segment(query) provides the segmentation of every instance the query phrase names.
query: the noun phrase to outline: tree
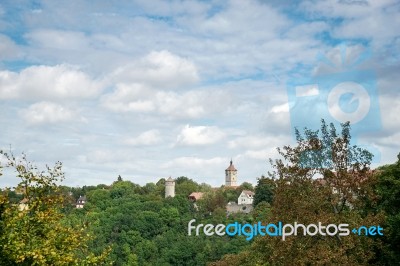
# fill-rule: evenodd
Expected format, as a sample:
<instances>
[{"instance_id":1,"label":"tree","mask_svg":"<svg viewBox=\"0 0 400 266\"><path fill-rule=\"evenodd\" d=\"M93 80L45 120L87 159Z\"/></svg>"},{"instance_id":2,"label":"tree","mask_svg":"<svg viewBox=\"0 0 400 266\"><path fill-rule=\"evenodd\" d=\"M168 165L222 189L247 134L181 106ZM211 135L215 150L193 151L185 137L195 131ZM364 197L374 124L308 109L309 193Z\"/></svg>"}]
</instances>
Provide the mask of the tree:
<instances>
[{"instance_id":1,"label":"tree","mask_svg":"<svg viewBox=\"0 0 400 266\"><path fill-rule=\"evenodd\" d=\"M254 207L254 210L252 211L252 215L254 219L254 221L266 221L270 218L271 214L271 207L270 203L266 202L267 201L262 201Z\"/></svg>"},{"instance_id":2,"label":"tree","mask_svg":"<svg viewBox=\"0 0 400 266\"><path fill-rule=\"evenodd\" d=\"M285 146L277 151L284 159L270 160L274 170L269 175L276 185L274 191L271 212L260 212L260 208L267 209L266 203L258 204L255 214L256 218L268 217L268 221L275 223L290 224L299 223L305 225L322 223L322 225L348 223L350 231L353 227L377 225L381 223L383 219L382 213L368 209L366 203L370 206L376 197L373 192L374 176L370 168L372 154L364 150L350 144L350 123L341 124L342 130L339 135L333 124L328 125L322 119L321 130L314 131L306 128L303 135L296 129L297 146ZM365 265L373 261L375 252L381 250L379 239L366 236L362 237L354 234L339 237L338 234L331 236L323 235L305 236L301 228L296 236L289 236L283 242L281 237L265 236L256 238L249 250L229 258L225 258L215 265L224 265L231 260L236 262L228 265L234 265L244 258L256 265ZM251 265L251 263L244 262L240 265Z\"/></svg>"},{"instance_id":3,"label":"tree","mask_svg":"<svg viewBox=\"0 0 400 266\"><path fill-rule=\"evenodd\" d=\"M133 183L129 181L116 181L118 182L114 182L111 190L110 194L112 198L119 198L123 197L127 195L134 194L140 190L140 187L136 184Z\"/></svg>"},{"instance_id":4,"label":"tree","mask_svg":"<svg viewBox=\"0 0 400 266\"><path fill-rule=\"evenodd\" d=\"M237 202L238 198L242 191L243 190L239 187L237 188L231 187L222 187L217 191L221 191L223 192L223 196L225 199L226 203L229 202Z\"/></svg>"},{"instance_id":5,"label":"tree","mask_svg":"<svg viewBox=\"0 0 400 266\"><path fill-rule=\"evenodd\" d=\"M328 126L322 119L321 130L314 131L306 128L303 135L296 129L297 147L285 146L277 151L284 158L270 161L275 170L268 175L276 181L277 186L275 190L272 213L273 220L285 223L292 223L296 221L303 224L321 223L326 225L332 223L350 223L350 230L354 227L376 225L382 220L382 216L375 213L365 213L364 198L374 199L372 185L374 179L370 166L372 154L366 150L351 145L350 123L341 124L342 129L340 135L332 123ZM275 238L270 241L272 253L269 260L274 264L330 264L364 265L373 258L374 243L371 238L354 235L339 238L337 234L333 236L301 236L292 237L285 241ZM259 244L266 243L264 238Z\"/></svg>"},{"instance_id":6,"label":"tree","mask_svg":"<svg viewBox=\"0 0 400 266\"><path fill-rule=\"evenodd\" d=\"M47 167L46 171L40 171L28 161L24 155L20 160L0 150L0 154L6 161L5 167L15 169L21 182L16 189L22 191L25 203L24 208L10 202L8 193L1 193L0 198L0 261L4 265L97 265L105 263L107 251L97 256L89 251L86 244L89 239L84 228L74 228L64 225L62 221L64 217L60 211L64 198L56 182L63 181L62 163L57 162L53 168Z\"/></svg>"},{"instance_id":7,"label":"tree","mask_svg":"<svg viewBox=\"0 0 400 266\"><path fill-rule=\"evenodd\" d=\"M399 152L397 161L393 164L383 166L377 169L377 183L375 187L375 190L378 196L378 202L377 209L385 212L386 217L384 226L385 230L384 241L386 245L385 249L379 256L377 261L383 264L390 265L394 265L400 261L400 255L398 251L400 250L400 154Z\"/></svg>"},{"instance_id":8,"label":"tree","mask_svg":"<svg viewBox=\"0 0 400 266\"><path fill-rule=\"evenodd\" d=\"M200 199L197 203L201 212L206 213L211 213L218 208L225 208L227 202L224 196L224 192L220 189L216 190L218 191L213 191L205 194L202 199Z\"/></svg>"},{"instance_id":9,"label":"tree","mask_svg":"<svg viewBox=\"0 0 400 266\"><path fill-rule=\"evenodd\" d=\"M272 203L275 186L275 184L273 180L265 177L266 176L260 176L262 177L258 179L257 185L255 189L255 193L254 197L253 206L256 207L260 202Z\"/></svg>"},{"instance_id":10,"label":"tree","mask_svg":"<svg viewBox=\"0 0 400 266\"><path fill-rule=\"evenodd\" d=\"M183 176L176 178L176 194L179 195L179 194L184 196L186 197L190 195L193 192L199 191L199 185L194 181L193 180Z\"/></svg>"},{"instance_id":11,"label":"tree","mask_svg":"<svg viewBox=\"0 0 400 266\"><path fill-rule=\"evenodd\" d=\"M157 188L156 184L152 183L147 183L143 188L142 190L144 194L157 194Z\"/></svg>"},{"instance_id":12,"label":"tree","mask_svg":"<svg viewBox=\"0 0 400 266\"><path fill-rule=\"evenodd\" d=\"M240 189L243 190L248 190L253 191L254 189L252 184L248 182L244 182L240 185Z\"/></svg>"}]
</instances>

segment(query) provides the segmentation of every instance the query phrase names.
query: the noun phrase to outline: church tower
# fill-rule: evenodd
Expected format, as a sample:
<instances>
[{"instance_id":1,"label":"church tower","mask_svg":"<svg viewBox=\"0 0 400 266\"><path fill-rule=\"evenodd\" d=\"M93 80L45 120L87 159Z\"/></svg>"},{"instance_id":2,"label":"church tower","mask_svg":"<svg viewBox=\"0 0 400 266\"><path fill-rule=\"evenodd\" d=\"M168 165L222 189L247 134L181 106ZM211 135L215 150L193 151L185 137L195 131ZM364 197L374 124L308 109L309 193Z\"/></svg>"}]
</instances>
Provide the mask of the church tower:
<instances>
[{"instance_id":1,"label":"church tower","mask_svg":"<svg viewBox=\"0 0 400 266\"><path fill-rule=\"evenodd\" d=\"M175 180L170 177L169 178L165 180L165 198L170 197L175 197Z\"/></svg>"},{"instance_id":2,"label":"church tower","mask_svg":"<svg viewBox=\"0 0 400 266\"><path fill-rule=\"evenodd\" d=\"M232 161L231 159L229 167L225 170L225 186L230 187L234 186L233 187L237 186L237 171L234 166Z\"/></svg>"}]
</instances>

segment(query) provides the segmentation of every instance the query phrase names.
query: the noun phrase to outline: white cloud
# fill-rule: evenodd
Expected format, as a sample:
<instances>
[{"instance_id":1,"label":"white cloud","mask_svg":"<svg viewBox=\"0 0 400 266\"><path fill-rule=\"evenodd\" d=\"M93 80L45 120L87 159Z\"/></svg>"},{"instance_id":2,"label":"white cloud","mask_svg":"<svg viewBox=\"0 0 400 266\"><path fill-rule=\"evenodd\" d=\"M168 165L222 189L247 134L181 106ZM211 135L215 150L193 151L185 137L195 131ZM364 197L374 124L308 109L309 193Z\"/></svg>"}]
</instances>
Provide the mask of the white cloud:
<instances>
[{"instance_id":1,"label":"white cloud","mask_svg":"<svg viewBox=\"0 0 400 266\"><path fill-rule=\"evenodd\" d=\"M207 113L206 108L206 104L205 100L207 93L199 91L191 91L181 94L170 92L157 92L155 98L158 108L159 112L170 116L178 118L183 117L193 118L197 118Z\"/></svg>"},{"instance_id":2,"label":"white cloud","mask_svg":"<svg viewBox=\"0 0 400 266\"><path fill-rule=\"evenodd\" d=\"M83 50L87 48L89 44L85 35L83 32L73 31L52 30L48 29L38 29L40 30L35 30L25 35L26 38L30 41L32 45L38 46L42 48L48 49L67 50Z\"/></svg>"},{"instance_id":3,"label":"white cloud","mask_svg":"<svg viewBox=\"0 0 400 266\"><path fill-rule=\"evenodd\" d=\"M114 91L104 95L101 99L101 105L115 112L133 112L152 113L166 115L171 118L194 118L202 116L206 113L205 102L209 97L209 93L194 90L190 90L185 92L177 92L173 90L190 87L196 83L199 79L195 65L188 60L175 55L167 51L161 51L159 52L153 52L131 64L120 67L111 74L108 78L109 82L116 83ZM218 90L215 95L219 95Z\"/></svg>"},{"instance_id":4,"label":"white cloud","mask_svg":"<svg viewBox=\"0 0 400 266\"><path fill-rule=\"evenodd\" d=\"M195 118L203 117L207 115L229 111L233 97L226 91L220 90L192 90L185 92L163 91L151 89L142 84L137 84L118 84L113 92L103 95L100 101L102 106L115 112L135 112L162 115L170 119Z\"/></svg>"},{"instance_id":5,"label":"white cloud","mask_svg":"<svg viewBox=\"0 0 400 266\"><path fill-rule=\"evenodd\" d=\"M68 184L95 184L99 182L111 183L119 173L136 178L131 181L143 184L149 181L156 181L154 177L185 175L215 185L223 184L224 172L231 157L239 170L240 181L249 180L265 172L265 160L276 155L271 150L293 142L286 93L287 79L309 76L317 53L327 51L336 43L350 39L355 44L361 36L363 45L380 48L371 50L380 59L374 62L375 69L381 69L382 78L378 78L383 128L378 137L370 135L364 138L382 148L383 155L395 158L399 127L398 60L399 5L393 0L371 1L367 4L353 5L362 1L342 0L308 1L295 7L287 0L255 1L173 1L168 3L147 1L118 1L111 6L100 1L95 6L88 0L76 1L48 1L34 9L28 5L10 13L10 4L0 4L0 77L1 123L0 145L6 147L10 143L30 152L34 161L49 162L55 158L67 163ZM335 53L327 56L336 67L341 59L340 50L336 49ZM348 56L354 59L361 50L354 46L347 48ZM332 70L318 67L319 75ZM76 139L75 145L68 145L67 139ZM85 115L87 123L75 123L82 120L81 114ZM44 126L29 127L29 123Z\"/></svg>"},{"instance_id":6,"label":"white cloud","mask_svg":"<svg viewBox=\"0 0 400 266\"><path fill-rule=\"evenodd\" d=\"M381 111L382 127L389 133L394 133L399 131L400 129L400 115L399 117L400 109L400 98L396 97L392 95L387 95L385 96L381 96L379 100L380 100L380 105Z\"/></svg>"},{"instance_id":7,"label":"white cloud","mask_svg":"<svg viewBox=\"0 0 400 266\"><path fill-rule=\"evenodd\" d=\"M244 37L254 41L254 38L267 37L273 37L276 31L288 25L288 20L277 11L267 5L264 5L255 1L246 1L234 0L229 2L223 10L209 17L201 24L197 25L199 27L205 32L220 35L237 35L244 34ZM263 22L264 18L268 18L269 23L266 26ZM248 31L250 27L252 30Z\"/></svg>"},{"instance_id":8,"label":"white cloud","mask_svg":"<svg viewBox=\"0 0 400 266\"><path fill-rule=\"evenodd\" d=\"M143 85L139 84L132 84L128 85L124 84L117 84L115 90L111 93L103 95L101 99L101 104L105 107L115 112L127 112L131 111L138 112L149 112L155 110L155 104L151 98L146 99L149 91Z\"/></svg>"},{"instance_id":9,"label":"white cloud","mask_svg":"<svg viewBox=\"0 0 400 266\"><path fill-rule=\"evenodd\" d=\"M215 143L219 141L225 137L225 133L217 127L213 126L196 126L192 127L187 124L181 131L177 138L177 144L186 145L207 145Z\"/></svg>"},{"instance_id":10,"label":"white cloud","mask_svg":"<svg viewBox=\"0 0 400 266\"><path fill-rule=\"evenodd\" d=\"M263 149L261 150L250 150L246 151L243 155L246 157L253 159L260 160L264 160L264 161L268 160L271 156L271 153L274 151L270 149Z\"/></svg>"},{"instance_id":11,"label":"white cloud","mask_svg":"<svg viewBox=\"0 0 400 266\"><path fill-rule=\"evenodd\" d=\"M195 83L199 80L196 67L193 63L186 59L173 54L168 51L164 50L162 51L154 51L138 61L128 65L120 67L113 72L110 78L119 83L136 83L143 84L149 87L157 89L175 89L191 85Z\"/></svg>"},{"instance_id":12,"label":"white cloud","mask_svg":"<svg viewBox=\"0 0 400 266\"><path fill-rule=\"evenodd\" d=\"M152 145L157 144L162 140L160 132L157 130L150 130L142 133L136 137L134 138L130 138L125 141L126 144L134 146L147 145Z\"/></svg>"},{"instance_id":13,"label":"white cloud","mask_svg":"<svg viewBox=\"0 0 400 266\"><path fill-rule=\"evenodd\" d=\"M396 31L394 32L390 30L382 30L382 28L389 23L396 28L400 27L400 19L398 13L392 12L384 12L380 11L382 12L372 14L345 24L337 28L333 33L334 37L345 38L359 38L374 39L375 43L386 43L390 42L393 38L397 38L399 35ZM367 27L364 25L368 25Z\"/></svg>"},{"instance_id":14,"label":"white cloud","mask_svg":"<svg viewBox=\"0 0 400 266\"><path fill-rule=\"evenodd\" d=\"M0 34L0 60L9 59L14 59L19 56L20 52L18 47L14 42L13 40L12 40L8 37L2 34Z\"/></svg>"},{"instance_id":15,"label":"white cloud","mask_svg":"<svg viewBox=\"0 0 400 266\"><path fill-rule=\"evenodd\" d=\"M288 113L289 111L289 105L288 103L284 103L284 104L277 105L272 107L271 111L269 112L274 113Z\"/></svg>"},{"instance_id":16,"label":"white cloud","mask_svg":"<svg viewBox=\"0 0 400 266\"><path fill-rule=\"evenodd\" d=\"M100 82L92 80L88 75L74 67L61 64L63 65L49 66L42 65L38 66L33 66L26 68L19 73L10 71L0 71L0 99L10 99L17 98L46 100L53 99L82 98L92 97L98 94L102 88L102 84Z\"/></svg>"},{"instance_id":17,"label":"white cloud","mask_svg":"<svg viewBox=\"0 0 400 266\"><path fill-rule=\"evenodd\" d=\"M301 5L304 11L314 16L321 16L346 18L350 19L368 16L385 9L396 3L396 0L365 1L361 1L343 0L339 1L335 0L327 0L325 1L304 1Z\"/></svg>"},{"instance_id":18,"label":"white cloud","mask_svg":"<svg viewBox=\"0 0 400 266\"><path fill-rule=\"evenodd\" d=\"M78 114L74 111L61 105L49 102L40 102L32 105L29 108L21 110L20 114L22 117L28 124L35 125L47 123L55 123L60 122L71 121L75 120L82 121L82 118L79 118Z\"/></svg>"},{"instance_id":19,"label":"white cloud","mask_svg":"<svg viewBox=\"0 0 400 266\"><path fill-rule=\"evenodd\" d=\"M301 4L306 13L307 13L312 17L319 17L340 18L344 19L344 21L335 25L331 31L332 35L337 38L347 38L351 39L362 38L371 39L375 45L382 47L382 44L386 44L390 43L391 39L398 37L398 31L387 29L387 25L391 25L391 29L397 29L400 25L400 19L398 15L398 1L393 0L371 1L343 1L329 0L327 1L306 1Z\"/></svg>"},{"instance_id":20,"label":"white cloud","mask_svg":"<svg viewBox=\"0 0 400 266\"><path fill-rule=\"evenodd\" d=\"M286 139L287 138L283 136L269 135L248 135L250 136L246 136L238 137L233 140L229 141L228 146L228 147L232 149L236 148L257 149L263 149L269 147L276 147L280 144L282 139Z\"/></svg>"},{"instance_id":21,"label":"white cloud","mask_svg":"<svg viewBox=\"0 0 400 266\"><path fill-rule=\"evenodd\" d=\"M210 159L206 159L195 157L179 157L163 164L161 168L187 168L192 170L195 169L204 169L208 167L221 165L225 163L226 165L227 160L226 158L216 157Z\"/></svg>"},{"instance_id":22,"label":"white cloud","mask_svg":"<svg viewBox=\"0 0 400 266\"><path fill-rule=\"evenodd\" d=\"M84 156L80 156L80 160L85 162L92 163L100 164L104 165L105 164L109 164L113 162L114 159L115 161L115 156L116 154L111 151L107 150L96 149L89 152Z\"/></svg>"}]
</instances>

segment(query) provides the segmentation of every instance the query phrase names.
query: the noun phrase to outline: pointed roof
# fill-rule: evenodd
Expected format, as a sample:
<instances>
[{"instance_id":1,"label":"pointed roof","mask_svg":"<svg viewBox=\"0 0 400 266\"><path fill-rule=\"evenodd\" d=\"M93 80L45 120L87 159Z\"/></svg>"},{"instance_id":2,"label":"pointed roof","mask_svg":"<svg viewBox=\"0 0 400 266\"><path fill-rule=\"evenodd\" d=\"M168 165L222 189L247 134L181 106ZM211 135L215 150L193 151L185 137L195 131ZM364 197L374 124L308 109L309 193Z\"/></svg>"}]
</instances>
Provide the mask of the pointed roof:
<instances>
[{"instance_id":1,"label":"pointed roof","mask_svg":"<svg viewBox=\"0 0 400 266\"><path fill-rule=\"evenodd\" d=\"M247 196L250 196L251 197L255 195L256 194L252 191L248 190L244 190L241 192Z\"/></svg>"},{"instance_id":2,"label":"pointed roof","mask_svg":"<svg viewBox=\"0 0 400 266\"><path fill-rule=\"evenodd\" d=\"M170 177L165 181L171 182L176 181Z\"/></svg>"},{"instance_id":3,"label":"pointed roof","mask_svg":"<svg viewBox=\"0 0 400 266\"><path fill-rule=\"evenodd\" d=\"M85 201L86 201L86 196L84 196L80 195L79 199L77 200L78 202Z\"/></svg>"},{"instance_id":4,"label":"pointed roof","mask_svg":"<svg viewBox=\"0 0 400 266\"><path fill-rule=\"evenodd\" d=\"M232 160L230 162L230 166L225 170L227 171L237 171L237 170L234 166Z\"/></svg>"}]
</instances>

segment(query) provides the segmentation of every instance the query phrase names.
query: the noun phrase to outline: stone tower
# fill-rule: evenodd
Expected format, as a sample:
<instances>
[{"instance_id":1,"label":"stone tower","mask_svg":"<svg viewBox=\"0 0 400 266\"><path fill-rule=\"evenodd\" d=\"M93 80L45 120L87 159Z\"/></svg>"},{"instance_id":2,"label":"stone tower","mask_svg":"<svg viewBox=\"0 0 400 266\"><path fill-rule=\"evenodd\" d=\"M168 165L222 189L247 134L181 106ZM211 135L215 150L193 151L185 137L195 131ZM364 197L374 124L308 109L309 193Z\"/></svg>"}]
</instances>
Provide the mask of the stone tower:
<instances>
[{"instance_id":1,"label":"stone tower","mask_svg":"<svg viewBox=\"0 0 400 266\"><path fill-rule=\"evenodd\" d=\"M165 180L165 198L170 197L174 197L175 195L175 180L170 177L169 178Z\"/></svg>"},{"instance_id":2,"label":"stone tower","mask_svg":"<svg viewBox=\"0 0 400 266\"><path fill-rule=\"evenodd\" d=\"M225 170L225 186L229 187L236 186L237 186L237 170L234 166L232 161L231 159L229 167Z\"/></svg>"}]
</instances>

